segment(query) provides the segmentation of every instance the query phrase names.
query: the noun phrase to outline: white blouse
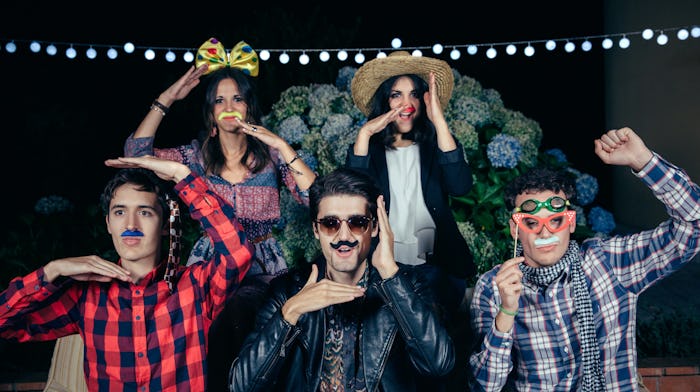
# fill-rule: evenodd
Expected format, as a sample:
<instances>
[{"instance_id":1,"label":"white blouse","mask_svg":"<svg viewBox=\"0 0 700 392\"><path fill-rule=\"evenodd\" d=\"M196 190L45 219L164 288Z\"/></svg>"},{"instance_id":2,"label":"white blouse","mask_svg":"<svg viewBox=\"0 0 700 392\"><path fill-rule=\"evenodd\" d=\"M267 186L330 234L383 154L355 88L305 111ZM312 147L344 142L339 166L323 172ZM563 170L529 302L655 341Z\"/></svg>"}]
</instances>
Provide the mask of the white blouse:
<instances>
[{"instance_id":1,"label":"white blouse","mask_svg":"<svg viewBox=\"0 0 700 392\"><path fill-rule=\"evenodd\" d=\"M394 150L386 149L386 157L390 189L390 211L388 211L389 223L394 234L394 255L396 260L405 264L418 265L426 262L426 253L433 252L434 239L436 226L428 210L423 197L421 182L419 145L413 144L407 147L399 147Z\"/></svg>"}]
</instances>

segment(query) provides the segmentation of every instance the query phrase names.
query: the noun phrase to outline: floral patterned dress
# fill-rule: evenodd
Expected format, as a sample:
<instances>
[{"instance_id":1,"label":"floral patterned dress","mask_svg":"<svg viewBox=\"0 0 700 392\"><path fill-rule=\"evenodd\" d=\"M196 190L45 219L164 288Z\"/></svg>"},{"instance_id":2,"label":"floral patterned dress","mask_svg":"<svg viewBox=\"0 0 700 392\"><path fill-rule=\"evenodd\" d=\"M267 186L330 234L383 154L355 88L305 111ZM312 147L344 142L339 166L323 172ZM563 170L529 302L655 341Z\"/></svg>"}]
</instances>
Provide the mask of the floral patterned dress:
<instances>
[{"instance_id":1,"label":"floral patterned dress","mask_svg":"<svg viewBox=\"0 0 700 392\"><path fill-rule=\"evenodd\" d=\"M284 258L282 249L278 241L273 236L273 228L280 222L280 196L281 186L286 186L296 201L308 207L308 191L301 191L285 164L278 150L270 148L271 163L255 174L250 173L241 183L233 184L218 175L206 175L202 156L200 143L196 140L192 140L191 144L161 149L153 147L154 137L134 138L133 134L125 141L124 152L125 156L134 156L151 155L180 162L186 165L195 173L206 179L210 188L233 206L237 218L244 228L248 238L255 248L254 261L247 275L277 275L286 272L288 266ZM194 245L187 263L189 265L206 259L213 251L208 237L204 234Z\"/></svg>"}]
</instances>

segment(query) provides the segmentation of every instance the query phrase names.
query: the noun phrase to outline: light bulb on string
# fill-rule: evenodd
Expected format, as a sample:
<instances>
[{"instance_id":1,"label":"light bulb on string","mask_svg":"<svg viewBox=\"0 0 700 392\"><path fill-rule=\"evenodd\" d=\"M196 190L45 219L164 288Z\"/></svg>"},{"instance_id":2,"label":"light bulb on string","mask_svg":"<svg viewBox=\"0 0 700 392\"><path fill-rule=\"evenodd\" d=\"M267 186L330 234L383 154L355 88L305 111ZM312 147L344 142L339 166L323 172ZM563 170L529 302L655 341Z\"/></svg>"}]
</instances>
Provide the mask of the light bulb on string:
<instances>
[{"instance_id":1,"label":"light bulb on string","mask_svg":"<svg viewBox=\"0 0 700 392\"><path fill-rule=\"evenodd\" d=\"M457 60L461 57L461 53L458 49L454 48L450 51L450 58L453 60Z\"/></svg>"},{"instance_id":2,"label":"light bulb on string","mask_svg":"<svg viewBox=\"0 0 700 392\"><path fill-rule=\"evenodd\" d=\"M642 38L646 40L650 40L654 35L653 30L649 28L647 28L643 30L642 34Z\"/></svg>"},{"instance_id":3,"label":"light bulb on string","mask_svg":"<svg viewBox=\"0 0 700 392\"><path fill-rule=\"evenodd\" d=\"M432 50L434 54L440 54L442 53L444 49L442 45L438 43L437 43L433 45Z\"/></svg>"},{"instance_id":4,"label":"light bulb on string","mask_svg":"<svg viewBox=\"0 0 700 392\"><path fill-rule=\"evenodd\" d=\"M478 49L479 48L475 45L469 45L467 48L467 53L471 55L475 55L477 53Z\"/></svg>"},{"instance_id":5,"label":"light bulb on string","mask_svg":"<svg viewBox=\"0 0 700 392\"><path fill-rule=\"evenodd\" d=\"M337 54L337 56L338 60L343 61L347 60L348 56L348 55L347 51L343 50L340 50Z\"/></svg>"},{"instance_id":6,"label":"light bulb on string","mask_svg":"<svg viewBox=\"0 0 700 392\"><path fill-rule=\"evenodd\" d=\"M9 53L15 53L17 48L15 43L13 42L15 41L9 41L5 46L5 50Z\"/></svg>"},{"instance_id":7,"label":"light bulb on string","mask_svg":"<svg viewBox=\"0 0 700 392\"><path fill-rule=\"evenodd\" d=\"M107 54L108 58L113 60L117 58L118 57L118 53L116 49L112 48L109 48L107 52Z\"/></svg>"},{"instance_id":8,"label":"light bulb on string","mask_svg":"<svg viewBox=\"0 0 700 392\"><path fill-rule=\"evenodd\" d=\"M86 56L90 59L95 59L97 55L97 54L96 50L92 47L89 47L86 52Z\"/></svg>"},{"instance_id":9,"label":"light bulb on string","mask_svg":"<svg viewBox=\"0 0 700 392\"><path fill-rule=\"evenodd\" d=\"M554 50L556 47L556 42L553 40L548 40L545 45L546 49L550 51Z\"/></svg>"},{"instance_id":10,"label":"light bulb on string","mask_svg":"<svg viewBox=\"0 0 700 392\"><path fill-rule=\"evenodd\" d=\"M41 45L40 43L36 41L32 41L30 45L30 49L33 53L37 53L41 51Z\"/></svg>"},{"instance_id":11,"label":"light bulb on string","mask_svg":"<svg viewBox=\"0 0 700 392\"><path fill-rule=\"evenodd\" d=\"M387 54L383 51L379 51L377 54L376 58L386 58L387 56Z\"/></svg>"},{"instance_id":12,"label":"light bulb on string","mask_svg":"<svg viewBox=\"0 0 700 392\"><path fill-rule=\"evenodd\" d=\"M183 54L183 60L188 63L191 63L193 60L194 62L194 54L190 51L188 51ZM268 53L268 58L269 56L269 51Z\"/></svg>"},{"instance_id":13,"label":"light bulb on string","mask_svg":"<svg viewBox=\"0 0 700 392\"><path fill-rule=\"evenodd\" d=\"M695 26L691 29L690 33L693 38L697 38L700 37L700 27L696 26Z\"/></svg>"},{"instance_id":14,"label":"light bulb on string","mask_svg":"<svg viewBox=\"0 0 700 392\"><path fill-rule=\"evenodd\" d=\"M495 48L491 47L486 51L487 58L492 59L496 57L497 56L497 52Z\"/></svg>"},{"instance_id":15,"label":"light bulb on string","mask_svg":"<svg viewBox=\"0 0 700 392\"><path fill-rule=\"evenodd\" d=\"M602 47L607 50L608 49L610 49L613 45L613 43L611 39L609 38L605 38L602 42Z\"/></svg>"},{"instance_id":16,"label":"light bulb on string","mask_svg":"<svg viewBox=\"0 0 700 392\"><path fill-rule=\"evenodd\" d=\"M587 52L591 50L592 48L592 44L587 38L581 45L581 49L585 52Z\"/></svg>"},{"instance_id":17,"label":"light bulb on string","mask_svg":"<svg viewBox=\"0 0 700 392\"><path fill-rule=\"evenodd\" d=\"M319 57L319 58L322 62L326 62L330 60L330 55L328 51L324 50L320 52Z\"/></svg>"},{"instance_id":18,"label":"light bulb on string","mask_svg":"<svg viewBox=\"0 0 700 392\"><path fill-rule=\"evenodd\" d=\"M354 57L354 61L358 64L360 64L364 63L365 59L365 57L363 53L362 52L358 52Z\"/></svg>"},{"instance_id":19,"label":"light bulb on string","mask_svg":"<svg viewBox=\"0 0 700 392\"><path fill-rule=\"evenodd\" d=\"M310 59L308 55L304 52L302 52L302 53L299 57L299 63L303 65L307 65L309 63Z\"/></svg>"},{"instance_id":20,"label":"light bulb on string","mask_svg":"<svg viewBox=\"0 0 700 392\"><path fill-rule=\"evenodd\" d=\"M53 56L57 54L57 49L55 45L51 44L49 44L46 48L46 53L51 56Z\"/></svg>"},{"instance_id":21,"label":"light bulb on string","mask_svg":"<svg viewBox=\"0 0 700 392\"><path fill-rule=\"evenodd\" d=\"M506 53L509 55L514 55L517 51L517 47L513 44L508 44L506 48Z\"/></svg>"},{"instance_id":22,"label":"light bulb on string","mask_svg":"<svg viewBox=\"0 0 700 392\"><path fill-rule=\"evenodd\" d=\"M166 61L170 62L174 62L176 60L176 56L174 52L172 50L168 50L165 55L165 57Z\"/></svg>"},{"instance_id":23,"label":"light bulb on string","mask_svg":"<svg viewBox=\"0 0 700 392\"><path fill-rule=\"evenodd\" d=\"M270 56L270 52L267 50L265 49L260 52L259 56L261 60L265 61L269 60Z\"/></svg>"},{"instance_id":24,"label":"light bulb on string","mask_svg":"<svg viewBox=\"0 0 700 392\"><path fill-rule=\"evenodd\" d=\"M534 48L529 42L527 46L524 50L524 54L528 57L534 56L535 50Z\"/></svg>"},{"instance_id":25,"label":"light bulb on string","mask_svg":"<svg viewBox=\"0 0 700 392\"><path fill-rule=\"evenodd\" d=\"M287 64L289 61L289 55L285 52L284 52L280 54L279 58L278 58L281 64Z\"/></svg>"},{"instance_id":26,"label":"light bulb on string","mask_svg":"<svg viewBox=\"0 0 700 392\"><path fill-rule=\"evenodd\" d=\"M663 46L664 45L668 42L668 38L662 31L657 37L657 42L658 44Z\"/></svg>"},{"instance_id":27,"label":"light bulb on string","mask_svg":"<svg viewBox=\"0 0 700 392\"><path fill-rule=\"evenodd\" d=\"M145 59L150 61L154 59L155 57L155 52L154 50L149 48L144 53L144 55Z\"/></svg>"},{"instance_id":28,"label":"light bulb on string","mask_svg":"<svg viewBox=\"0 0 700 392\"><path fill-rule=\"evenodd\" d=\"M71 46L65 51L66 56L70 59L74 59L77 55L77 53L75 49Z\"/></svg>"},{"instance_id":29,"label":"light bulb on string","mask_svg":"<svg viewBox=\"0 0 700 392\"><path fill-rule=\"evenodd\" d=\"M135 48L134 44L130 42L128 42L124 44L123 48L126 53L130 53L129 54L134 52Z\"/></svg>"},{"instance_id":30,"label":"light bulb on string","mask_svg":"<svg viewBox=\"0 0 700 392\"><path fill-rule=\"evenodd\" d=\"M411 55L415 57L422 57L422 53L419 49L415 49L412 53Z\"/></svg>"},{"instance_id":31,"label":"light bulb on string","mask_svg":"<svg viewBox=\"0 0 700 392\"><path fill-rule=\"evenodd\" d=\"M402 46L402 42L401 39L397 38L393 38L391 42L391 47L395 49L399 48Z\"/></svg>"},{"instance_id":32,"label":"light bulb on string","mask_svg":"<svg viewBox=\"0 0 700 392\"><path fill-rule=\"evenodd\" d=\"M677 38L680 40L685 40L689 37L689 33L688 30L684 29L680 29L677 33Z\"/></svg>"},{"instance_id":33,"label":"light bulb on string","mask_svg":"<svg viewBox=\"0 0 700 392\"><path fill-rule=\"evenodd\" d=\"M627 37L623 35L618 44L620 48L625 49L629 47L630 45L630 41Z\"/></svg>"},{"instance_id":34,"label":"light bulb on string","mask_svg":"<svg viewBox=\"0 0 700 392\"><path fill-rule=\"evenodd\" d=\"M575 45L573 42L569 41L568 40L564 47L566 52L568 53L572 53L575 49Z\"/></svg>"}]
</instances>

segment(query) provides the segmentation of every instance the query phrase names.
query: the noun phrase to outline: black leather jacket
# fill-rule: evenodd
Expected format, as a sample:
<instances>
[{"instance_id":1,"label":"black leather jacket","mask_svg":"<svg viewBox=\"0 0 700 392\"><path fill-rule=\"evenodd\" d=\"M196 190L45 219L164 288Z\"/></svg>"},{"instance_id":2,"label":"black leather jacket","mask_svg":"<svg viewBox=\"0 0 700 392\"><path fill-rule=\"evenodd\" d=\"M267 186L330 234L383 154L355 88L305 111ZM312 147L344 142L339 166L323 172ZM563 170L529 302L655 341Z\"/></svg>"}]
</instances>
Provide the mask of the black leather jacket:
<instances>
[{"instance_id":1,"label":"black leather jacket","mask_svg":"<svg viewBox=\"0 0 700 392\"><path fill-rule=\"evenodd\" d=\"M435 303L432 292L413 267L399 264L399 271L391 278L382 280L377 270L370 266L369 284L362 312L362 349L367 391L418 391L425 378L445 376L454 366L455 355L453 343L434 309ZM317 391L321 373L326 321L326 313L322 310L302 315L295 326L283 320L281 309L287 300L302 289L310 273L310 264L306 264L271 282L270 297L258 314L254 331L248 336L238 357L232 364L229 381L230 391ZM319 270L319 279L325 276L325 258L315 260Z\"/></svg>"}]
</instances>

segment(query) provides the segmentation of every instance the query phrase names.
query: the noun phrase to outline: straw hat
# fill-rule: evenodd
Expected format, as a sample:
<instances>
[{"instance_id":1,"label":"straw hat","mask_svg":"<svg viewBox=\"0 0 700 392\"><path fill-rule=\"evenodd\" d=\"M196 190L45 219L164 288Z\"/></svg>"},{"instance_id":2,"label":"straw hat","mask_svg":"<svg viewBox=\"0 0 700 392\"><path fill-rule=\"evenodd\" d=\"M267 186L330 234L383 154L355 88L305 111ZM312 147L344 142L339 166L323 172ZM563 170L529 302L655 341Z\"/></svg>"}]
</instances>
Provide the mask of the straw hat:
<instances>
[{"instance_id":1,"label":"straw hat","mask_svg":"<svg viewBox=\"0 0 700 392\"><path fill-rule=\"evenodd\" d=\"M370 111L370 103L379 85L387 79L393 76L408 74L416 74L429 83L429 75L431 71L435 73L438 97L443 108L447 108L454 85L454 78L451 67L445 61L428 57L414 56L405 51L396 51L383 58L376 58L366 63L357 70L351 82L351 91L355 105L367 116Z\"/></svg>"}]
</instances>

